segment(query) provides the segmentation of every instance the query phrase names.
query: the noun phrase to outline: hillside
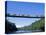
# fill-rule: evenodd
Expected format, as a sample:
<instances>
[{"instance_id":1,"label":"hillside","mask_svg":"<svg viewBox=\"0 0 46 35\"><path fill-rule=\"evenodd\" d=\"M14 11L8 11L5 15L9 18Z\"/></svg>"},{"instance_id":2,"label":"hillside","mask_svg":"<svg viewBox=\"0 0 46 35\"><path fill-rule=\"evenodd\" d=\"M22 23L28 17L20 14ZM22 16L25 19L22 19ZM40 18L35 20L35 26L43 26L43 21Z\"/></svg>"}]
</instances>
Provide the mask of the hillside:
<instances>
[{"instance_id":1,"label":"hillside","mask_svg":"<svg viewBox=\"0 0 46 35\"><path fill-rule=\"evenodd\" d=\"M25 30L40 30L44 31L45 21L45 19L43 18L35 22L28 26L24 26L24 27L18 29Z\"/></svg>"},{"instance_id":2,"label":"hillside","mask_svg":"<svg viewBox=\"0 0 46 35\"><path fill-rule=\"evenodd\" d=\"M16 25L15 24L10 22L6 19L5 20L5 32L6 34L10 33L14 31L17 31Z\"/></svg>"}]
</instances>

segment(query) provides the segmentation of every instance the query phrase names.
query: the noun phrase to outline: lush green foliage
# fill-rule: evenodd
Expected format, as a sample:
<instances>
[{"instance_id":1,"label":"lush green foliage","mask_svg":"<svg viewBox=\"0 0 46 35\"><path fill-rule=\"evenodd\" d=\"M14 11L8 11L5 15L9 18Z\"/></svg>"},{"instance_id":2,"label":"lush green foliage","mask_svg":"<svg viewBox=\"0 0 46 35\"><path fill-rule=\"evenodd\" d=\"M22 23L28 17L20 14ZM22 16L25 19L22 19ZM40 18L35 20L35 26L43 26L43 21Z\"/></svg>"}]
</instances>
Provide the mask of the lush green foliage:
<instances>
[{"instance_id":1,"label":"lush green foliage","mask_svg":"<svg viewBox=\"0 0 46 35\"><path fill-rule=\"evenodd\" d=\"M28 26L24 26L24 27L18 29L25 30L40 30L44 29L45 21L45 19L43 18L35 22Z\"/></svg>"}]
</instances>

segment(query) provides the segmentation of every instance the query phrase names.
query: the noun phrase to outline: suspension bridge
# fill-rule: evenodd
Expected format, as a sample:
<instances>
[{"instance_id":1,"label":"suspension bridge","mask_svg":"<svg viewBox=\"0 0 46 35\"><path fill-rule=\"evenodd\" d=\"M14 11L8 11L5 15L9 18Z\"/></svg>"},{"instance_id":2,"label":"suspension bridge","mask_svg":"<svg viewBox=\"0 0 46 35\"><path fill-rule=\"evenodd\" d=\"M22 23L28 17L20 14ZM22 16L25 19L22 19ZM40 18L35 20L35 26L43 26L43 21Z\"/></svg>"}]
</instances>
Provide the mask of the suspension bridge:
<instances>
[{"instance_id":1,"label":"suspension bridge","mask_svg":"<svg viewBox=\"0 0 46 35\"><path fill-rule=\"evenodd\" d=\"M5 17L13 17L24 18L46 18L43 16L38 17L40 16L32 16L26 15L28 16L23 15L19 16L21 15L7 15L9 14L5 15Z\"/></svg>"}]
</instances>

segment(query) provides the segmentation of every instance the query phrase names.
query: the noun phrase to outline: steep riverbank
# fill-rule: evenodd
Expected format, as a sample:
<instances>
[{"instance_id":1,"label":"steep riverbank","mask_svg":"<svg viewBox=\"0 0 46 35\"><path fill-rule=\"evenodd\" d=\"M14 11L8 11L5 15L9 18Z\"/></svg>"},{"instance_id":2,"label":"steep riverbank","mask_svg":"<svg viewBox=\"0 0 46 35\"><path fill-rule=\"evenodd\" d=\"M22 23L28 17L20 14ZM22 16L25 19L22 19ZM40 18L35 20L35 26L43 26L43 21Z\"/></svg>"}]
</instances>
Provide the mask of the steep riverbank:
<instances>
[{"instance_id":1,"label":"steep riverbank","mask_svg":"<svg viewBox=\"0 0 46 35\"><path fill-rule=\"evenodd\" d=\"M44 32L45 30L45 19L43 18L35 22L28 26L25 26L17 29L22 30L33 30L31 31L36 30L41 30L41 32Z\"/></svg>"}]
</instances>

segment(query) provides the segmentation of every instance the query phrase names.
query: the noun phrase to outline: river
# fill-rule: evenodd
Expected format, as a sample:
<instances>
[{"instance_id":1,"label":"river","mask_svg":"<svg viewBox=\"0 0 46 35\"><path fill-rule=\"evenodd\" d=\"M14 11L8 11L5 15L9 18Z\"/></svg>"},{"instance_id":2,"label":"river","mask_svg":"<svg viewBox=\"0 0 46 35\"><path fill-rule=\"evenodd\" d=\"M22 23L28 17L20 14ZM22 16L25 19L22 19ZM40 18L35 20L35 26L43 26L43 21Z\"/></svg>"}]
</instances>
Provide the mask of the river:
<instances>
[{"instance_id":1,"label":"river","mask_svg":"<svg viewBox=\"0 0 46 35\"><path fill-rule=\"evenodd\" d=\"M27 33L31 33L33 31L23 30L17 30L19 31L15 31L8 34L16 34Z\"/></svg>"},{"instance_id":2,"label":"river","mask_svg":"<svg viewBox=\"0 0 46 35\"><path fill-rule=\"evenodd\" d=\"M32 30L34 31L28 30L17 30L19 31L15 31L9 34L16 34L27 33L37 32L41 32L41 30Z\"/></svg>"}]
</instances>

